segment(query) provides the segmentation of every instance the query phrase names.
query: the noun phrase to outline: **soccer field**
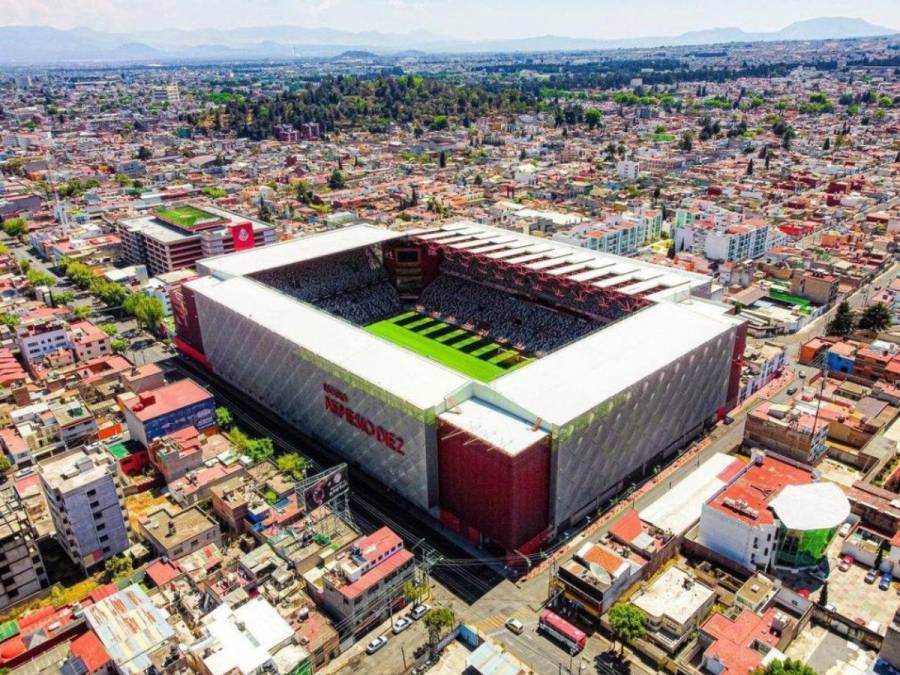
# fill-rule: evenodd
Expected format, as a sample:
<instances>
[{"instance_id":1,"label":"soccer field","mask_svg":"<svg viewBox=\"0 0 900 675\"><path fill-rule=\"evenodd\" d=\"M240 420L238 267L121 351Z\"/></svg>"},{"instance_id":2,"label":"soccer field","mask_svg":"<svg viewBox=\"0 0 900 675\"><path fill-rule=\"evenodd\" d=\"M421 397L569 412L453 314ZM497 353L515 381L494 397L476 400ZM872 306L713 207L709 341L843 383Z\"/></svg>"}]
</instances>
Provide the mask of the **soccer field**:
<instances>
[{"instance_id":1,"label":"soccer field","mask_svg":"<svg viewBox=\"0 0 900 675\"><path fill-rule=\"evenodd\" d=\"M409 312L366 326L367 331L444 365L474 379L484 382L489 382L506 373L531 361L517 352L471 332L415 312Z\"/></svg>"},{"instance_id":2,"label":"soccer field","mask_svg":"<svg viewBox=\"0 0 900 675\"><path fill-rule=\"evenodd\" d=\"M219 217L211 213L189 205L155 210L156 215L169 222L192 230L200 222L217 220Z\"/></svg>"}]
</instances>

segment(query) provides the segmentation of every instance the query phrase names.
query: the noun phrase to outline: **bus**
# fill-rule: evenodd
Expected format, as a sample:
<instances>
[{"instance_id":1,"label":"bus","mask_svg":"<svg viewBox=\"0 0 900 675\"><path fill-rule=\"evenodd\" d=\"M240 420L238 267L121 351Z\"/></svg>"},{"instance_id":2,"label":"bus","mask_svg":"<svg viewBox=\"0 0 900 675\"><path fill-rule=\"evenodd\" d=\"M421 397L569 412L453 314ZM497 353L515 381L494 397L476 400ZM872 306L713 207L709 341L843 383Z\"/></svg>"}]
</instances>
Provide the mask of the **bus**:
<instances>
[{"instance_id":1,"label":"bus","mask_svg":"<svg viewBox=\"0 0 900 675\"><path fill-rule=\"evenodd\" d=\"M541 615L539 621L539 629L567 647L570 653L574 655L584 649L586 642L586 634L582 631L558 615L549 610L545 610Z\"/></svg>"}]
</instances>

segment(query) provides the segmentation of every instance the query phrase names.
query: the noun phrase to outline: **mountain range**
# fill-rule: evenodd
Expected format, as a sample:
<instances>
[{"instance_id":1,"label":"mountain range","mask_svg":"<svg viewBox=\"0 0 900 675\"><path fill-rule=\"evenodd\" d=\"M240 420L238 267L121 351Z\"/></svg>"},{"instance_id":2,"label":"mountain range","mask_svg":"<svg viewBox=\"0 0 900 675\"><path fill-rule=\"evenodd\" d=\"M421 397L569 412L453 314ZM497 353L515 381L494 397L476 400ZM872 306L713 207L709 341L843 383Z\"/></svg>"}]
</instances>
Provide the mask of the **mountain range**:
<instances>
[{"instance_id":1,"label":"mountain range","mask_svg":"<svg viewBox=\"0 0 900 675\"><path fill-rule=\"evenodd\" d=\"M466 41L421 31L407 33L351 32L328 28L281 26L237 28L229 30L185 29L131 33L111 33L82 28L63 30L45 26L0 26L0 64L43 64L73 62L131 62L197 60L283 59L295 56L332 57L347 51L364 50L383 55L411 52L443 53L573 51L719 44L770 41L844 39L893 35L899 31L857 18L824 17L795 22L775 32L748 32L736 27L715 28L693 31L674 36L656 36L616 39L594 39L547 35L515 39Z\"/></svg>"}]
</instances>

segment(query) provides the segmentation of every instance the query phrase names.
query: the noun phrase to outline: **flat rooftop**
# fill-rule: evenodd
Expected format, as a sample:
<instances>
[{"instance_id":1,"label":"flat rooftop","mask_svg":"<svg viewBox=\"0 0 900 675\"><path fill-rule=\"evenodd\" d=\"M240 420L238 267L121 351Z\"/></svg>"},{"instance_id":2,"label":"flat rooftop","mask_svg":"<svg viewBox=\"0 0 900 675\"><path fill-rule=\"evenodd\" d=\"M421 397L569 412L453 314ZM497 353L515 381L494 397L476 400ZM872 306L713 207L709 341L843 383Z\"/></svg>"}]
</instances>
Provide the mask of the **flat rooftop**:
<instances>
[{"instance_id":1,"label":"flat rooftop","mask_svg":"<svg viewBox=\"0 0 900 675\"><path fill-rule=\"evenodd\" d=\"M515 455L546 438L548 432L526 421L478 399L471 398L452 408L439 416L440 419L481 439L490 445L510 455Z\"/></svg>"},{"instance_id":2,"label":"flat rooftop","mask_svg":"<svg viewBox=\"0 0 900 675\"><path fill-rule=\"evenodd\" d=\"M143 517L141 523L151 538L155 539L163 548L170 549L201 535L217 525L208 518L204 514L198 507L192 507L176 513L171 513L168 507L163 507Z\"/></svg>"},{"instance_id":3,"label":"flat rooftop","mask_svg":"<svg viewBox=\"0 0 900 675\"><path fill-rule=\"evenodd\" d=\"M80 450L47 459L39 464L39 471L45 482L53 489L66 493L80 488L108 476L113 475L109 465L100 461L98 457L87 454Z\"/></svg>"},{"instance_id":4,"label":"flat rooftop","mask_svg":"<svg viewBox=\"0 0 900 675\"><path fill-rule=\"evenodd\" d=\"M685 624L707 602L715 595L714 591L702 584L685 571L673 566L664 571L641 593L631 602L652 617L669 617L679 624Z\"/></svg>"}]
</instances>

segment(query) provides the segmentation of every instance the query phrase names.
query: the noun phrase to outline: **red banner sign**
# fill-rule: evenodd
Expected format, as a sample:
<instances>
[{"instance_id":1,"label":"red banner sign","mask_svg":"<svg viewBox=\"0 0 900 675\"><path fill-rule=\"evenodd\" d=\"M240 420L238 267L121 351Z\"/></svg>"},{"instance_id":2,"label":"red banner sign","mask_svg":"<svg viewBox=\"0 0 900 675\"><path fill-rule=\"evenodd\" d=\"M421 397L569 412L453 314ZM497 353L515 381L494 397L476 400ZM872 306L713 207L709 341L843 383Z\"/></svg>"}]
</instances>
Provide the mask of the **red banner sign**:
<instances>
[{"instance_id":1,"label":"red banner sign","mask_svg":"<svg viewBox=\"0 0 900 675\"><path fill-rule=\"evenodd\" d=\"M255 247L253 228L251 222L242 222L230 227L233 239L235 252Z\"/></svg>"}]
</instances>

